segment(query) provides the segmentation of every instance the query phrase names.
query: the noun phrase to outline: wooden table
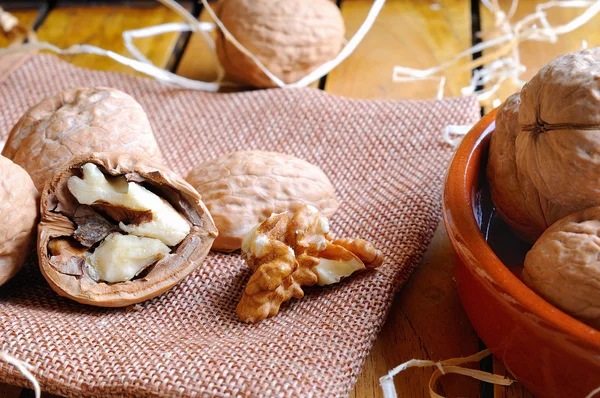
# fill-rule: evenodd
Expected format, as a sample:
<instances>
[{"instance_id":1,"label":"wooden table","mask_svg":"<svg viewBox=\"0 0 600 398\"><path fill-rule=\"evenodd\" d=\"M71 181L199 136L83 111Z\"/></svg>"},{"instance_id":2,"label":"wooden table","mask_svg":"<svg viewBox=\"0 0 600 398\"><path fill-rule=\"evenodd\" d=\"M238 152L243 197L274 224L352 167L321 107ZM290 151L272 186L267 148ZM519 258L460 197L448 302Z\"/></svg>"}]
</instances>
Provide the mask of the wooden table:
<instances>
[{"instance_id":1,"label":"wooden table","mask_svg":"<svg viewBox=\"0 0 600 398\"><path fill-rule=\"evenodd\" d=\"M392 83L392 66L399 64L412 67L425 68L441 63L472 44L478 38L474 33L493 24L492 16L477 1L457 0L388 0L377 22L359 47L345 62L320 82L319 87L330 93L349 97L379 99L421 99L435 97L438 84L430 81L415 83ZM356 384L352 397L378 397L382 395L378 379L393 367L412 358L428 358L436 360L468 355L479 351L482 346L459 302L453 278L452 249L441 224L421 265L397 296L388 318ZM139 1L95 3L93 7L60 2L28 2L26 7L0 0L0 6L9 10L25 24L36 29L39 39L64 47L79 43L91 44L125 54L121 31L181 20L177 15L154 2ZM216 76L216 63L202 39L194 35L173 33L157 37L137 40L138 47L153 63L187 77L206 80ZM580 49L583 38L592 46L600 44L599 16L580 29L562 37L556 45L528 43L522 46L521 56L528 68L525 78L529 78L543 65L560 53ZM449 396L482 397L532 397L518 384L509 388L484 386L470 379L448 376L440 381L439 392ZM432 369L414 369L398 375L394 381L400 397L427 397L426 388ZM340 0L340 6L347 26L348 36L354 33L365 17L372 3L368 0ZM65 59L79 66L132 73L128 68L102 57L76 54ZM457 96L470 79L471 70L454 70L447 73L446 96ZM0 385L0 398L33 397L32 391L9 385ZM499 362L488 358L479 365L483 369L502 374L507 373ZM207 13L200 5L184 2L185 7L202 20L209 20ZM534 10L536 1L521 0L516 17L520 17ZM552 19L557 22L571 18L575 12L563 11ZM9 43L0 35L0 48ZM503 88L503 97L512 93L510 88Z\"/></svg>"}]
</instances>

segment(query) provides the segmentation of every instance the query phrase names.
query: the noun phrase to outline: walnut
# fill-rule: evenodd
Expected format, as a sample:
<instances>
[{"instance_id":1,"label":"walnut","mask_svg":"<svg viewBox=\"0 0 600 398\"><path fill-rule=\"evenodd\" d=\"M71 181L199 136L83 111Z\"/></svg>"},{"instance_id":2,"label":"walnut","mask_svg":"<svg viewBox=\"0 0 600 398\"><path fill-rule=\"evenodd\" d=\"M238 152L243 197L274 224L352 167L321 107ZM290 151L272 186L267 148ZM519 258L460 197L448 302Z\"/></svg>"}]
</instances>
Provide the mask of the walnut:
<instances>
[{"instance_id":1,"label":"walnut","mask_svg":"<svg viewBox=\"0 0 600 398\"><path fill-rule=\"evenodd\" d=\"M541 69L522 89L519 116L521 130L516 139L517 164L520 171L529 178L541 195L551 201L566 206L579 209L600 205L600 114L598 110L600 106L600 47L561 55Z\"/></svg>"},{"instance_id":2,"label":"walnut","mask_svg":"<svg viewBox=\"0 0 600 398\"><path fill-rule=\"evenodd\" d=\"M178 176L164 167L133 155L112 153L92 153L75 156L61 167L46 185L41 197L42 218L38 230L38 255L42 274L57 293L84 304L111 307L128 306L156 296L169 289L202 264L217 233L211 217L196 191Z\"/></svg>"},{"instance_id":3,"label":"walnut","mask_svg":"<svg viewBox=\"0 0 600 398\"><path fill-rule=\"evenodd\" d=\"M526 175L517 167L515 142L516 138L521 132L519 121L520 94L516 93L509 97L499 109L496 118L496 126L491 138L487 168L487 175L490 186L491 196L498 213L511 228L515 234L525 241L532 243L554 222L576 210L570 207L557 204L549 200L540 193Z\"/></svg>"},{"instance_id":4,"label":"walnut","mask_svg":"<svg viewBox=\"0 0 600 398\"><path fill-rule=\"evenodd\" d=\"M327 217L332 217L339 205L335 198L334 188L325 174L318 167L298 158L284 154L254 150L234 152L197 166L189 174L186 179L201 195L214 220L219 231L219 237L215 240L212 249L229 252L240 248L244 237L252 227L268 218L271 214L296 210L305 204L313 205Z\"/></svg>"},{"instance_id":5,"label":"walnut","mask_svg":"<svg viewBox=\"0 0 600 398\"><path fill-rule=\"evenodd\" d=\"M94 152L119 152L143 155L151 160L160 161L160 153L148 119L140 104L128 95L116 89L99 87L70 89L44 99L25 113L11 131L2 154L24 168L30 175L38 190L42 190L45 183L60 166L76 154Z\"/></svg>"},{"instance_id":6,"label":"walnut","mask_svg":"<svg viewBox=\"0 0 600 398\"><path fill-rule=\"evenodd\" d=\"M38 192L26 171L5 157L0 156L0 195L0 245L2 249L2 254L0 258L0 285L4 284L21 269L30 253L34 242L34 228L37 224L38 214Z\"/></svg>"},{"instance_id":7,"label":"walnut","mask_svg":"<svg viewBox=\"0 0 600 398\"><path fill-rule=\"evenodd\" d=\"M556 222L544 232L526 256L522 278L526 284L551 303L564 311L596 328L600 328L600 207L593 207L570 215Z\"/></svg>"},{"instance_id":8,"label":"walnut","mask_svg":"<svg viewBox=\"0 0 600 398\"><path fill-rule=\"evenodd\" d=\"M286 83L293 83L328 61L336 57L343 46L345 31L344 21L340 11L333 1L324 0L222 0L216 13L226 29L272 73ZM273 87L277 86L258 67L251 59L241 52L219 32L216 42L216 52L221 64L230 77L239 82L258 87Z\"/></svg>"},{"instance_id":9,"label":"walnut","mask_svg":"<svg viewBox=\"0 0 600 398\"><path fill-rule=\"evenodd\" d=\"M248 264L254 272L247 284L236 310L240 319L245 322L257 322L277 314L282 303L289 301L292 297L300 299L304 296L303 286L311 286L317 284L321 286L333 284L357 272L379 267L383 262L383 254L371 244L361 239L330 241L328 220L312 206L302 206L298 210L273 215L255 227L245 236L242 248L242 252Z\"/></svg>"}]
</instances>

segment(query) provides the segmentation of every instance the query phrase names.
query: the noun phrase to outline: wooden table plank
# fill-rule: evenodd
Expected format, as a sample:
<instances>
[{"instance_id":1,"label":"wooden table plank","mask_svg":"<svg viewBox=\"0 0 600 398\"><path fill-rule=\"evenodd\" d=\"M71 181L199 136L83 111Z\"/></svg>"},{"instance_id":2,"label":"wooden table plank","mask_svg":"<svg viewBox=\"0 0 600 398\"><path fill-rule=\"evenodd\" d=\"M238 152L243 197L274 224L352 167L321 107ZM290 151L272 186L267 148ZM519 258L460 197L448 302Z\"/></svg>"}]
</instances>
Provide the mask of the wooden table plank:
<instances>
[{"instance_id":1,"label":"wooden table plank","mask_svg":"<svg viewBox=\"0 0 600 398\"><path fill-rule=\"evenodd\" d=\"M400 1L388 0L373 28L353 54L327 77L325 89L329 93L358 98L416 99L433 98L437 95L437 82L393 83L391 79L393 65L403 65L418 68L427 68L449 59L454 53L469 47L471 43L470 1ZM476 353L479 349L479 341L460 304L453 279L453 252L444 228L440 225L422 263L396 297L388 318L363 369L352 396L357 397L382 397L378 379L393 367L412 358L439 360ZM428 397L427 386L432 369L413 369L400 374L394 379L399 397ZM348 30L347 38L356 31L366 16L373 1L361 0L343 0L341 6ZM449 377L441 379L439 391L451 396L475 397L479 395L479 383L470 379ZM455 71L448 72L446 95L458 95L461 88L469 82L470 71ZM441 7L438 11L434 3L440 3Z\"/></svg>"},{"instance_id":2,"label":"wooden table plank","mask_svg":"<svg viewBox=\"0 0 600 398\"><path fill-rule=\"evenodd\" d=\"M216 55L207 42L204 37L197 33L193 33L182 56L176 72L177 74L191 79L205 81L209 82L217 79L219 64ZM212 20L208 12L203 9L198 20L205 22L211 22ZM214 40L216 36L216 32L211 32L210 35Z\"/></svg>"},{"instance_id":3,"label":"wooden table plank","mask_svg":"<svg viewBox=\"0 0 600 398\"><path fill-rule=\"evenodd\" d=\"M381 99L424 99L435 98L440 82L427 80L415 82L392 83L392 66L399 65L416 68L429 68L449 59L455 54L471 46L470 2L466 0L421 1L415 0L406 0L400 1L388 0L374 26L354 53L342 64L329 74L326 91L349 97ZM341 7L348 31L347 37L354 33L364 20L372 1L364 0L344 0ZM460 96L460 89L469 83L470 70L452 70L447 73L445 96Z\"/></svg>"},{"instance_id":4,"label":"wooden table plank","mask_svg":"<svg viewBox=\"0 0 600 398\"><path fill-rule=\"evenodd\" d=\"M60 47L65 48L75 44L90 44L125 55L130 55L123 44L122 31L171 22L180 22L181 18L172 11L160 5L144 7L133 5L129 7L121 6L96 6L92 7L64 6L59 5L50 12L38 30L38 38L42 41L47 41ZM179 35L178 33L170 33L150 38L144 38L136 39L135 43L142 53L157 66L164 67L168 62ZM120 64L106 57L85 54L62 57L75 65L96 69L134 73L129 67Z\"/></svg>"}]
</instances>

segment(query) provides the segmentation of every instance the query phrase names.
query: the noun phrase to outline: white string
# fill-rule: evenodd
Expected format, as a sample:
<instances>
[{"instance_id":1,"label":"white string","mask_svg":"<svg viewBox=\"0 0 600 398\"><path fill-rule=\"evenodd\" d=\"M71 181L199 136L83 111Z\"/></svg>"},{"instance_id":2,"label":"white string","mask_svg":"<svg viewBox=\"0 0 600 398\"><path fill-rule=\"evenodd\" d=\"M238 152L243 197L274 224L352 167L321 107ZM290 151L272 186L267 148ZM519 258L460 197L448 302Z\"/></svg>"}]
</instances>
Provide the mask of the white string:
<instances>
[{"instance_id":1,"label":"white string","mask_svg":"<svg viewBox=\"0 0 600 398\"><path fill-rule=\"evenodd\" d=\"M424 368L425 367L436 367L437 369L432 376L429 383L429 389L430 397L442 397L434 391L435 383L438 377L450 373L454 373L468 376L483 381L499 385L508 386L515 381L506 377L468 368L463 368L459 366L467 363L478 362L491 354L489 350L484 350L471 356L440 361L422 360L412 359L396 367L388 372L388 374L380 378L380 385L383 392L384 398L397 398L397 395L394 384L393 379L397 374L409 368L414 367Z\"/></svg>"},{"instance_id":2,"label":"white string","mask_svg":"<svg viewBox=\"0 0 600 398\"><path fill-rule=\"evenodd\" d=\"M37 43L28 43L11 48L0 49L0 56L14 53L25 52L36 50L46 50L60 55L91 54L105 56L114 60L119 63L127 66L139 72L153 77L157 80L170 85L197 90L209 91L213 92L218 90L220 86L218 83L214 83L192 80L179 76L150 64L145 63L92 45L74 45L65 49L59 48L47 42L39 42Z\"/></svg>"},{"instance_id":3,"label":"white string","mask_svg":"<svg viewBox=\"0 0 600 398\"><path fill-rule=\"evenodd\" d=\"M139 61L149 64L153 63L144 56L138 48L133 44L133 39L140 38L150 37L166 33L177 32L187 32L195 30L190 25L183 23L165 23L167 24L158 25L134 30L124 31L122 34L125 46L129 53ZM200 31L205 32L210 32L215 29L215 25L209 22L202 22L198 24ZM214 48L214 41L209 37L209 42Z\"/></svg>"},{"instance_id":4,"label":"white string","mask_svg":"<svg viewBox=\"0 0 600 398\"><path fill-rule=\"evenodd\" d=\"M444 129L443 133L443 137L444 141L454 147L457 147L460 143L465 135L472 129L473 125L447 125Z\"/></svg>"},{"instance_id":5,"label":"white string","mask_svg":"<svg viewBox=\"0 0 600 398\"><path fill-rule=\"evenodd\" d=\"M7 33L17 26L19 21L16 17L9 13L5 11L4 11L2 7L0 7L0 27L3 31Z\"/></svg>"},{"instance_id":6,"label":"white string","mask_svg":"<svg viewBox=\"0 0 600 398\"><path fill-rule=\"evenodd\" d=\"M30 371L30 368L32 371L33 366L14 357L5 352L0 352L0 360L8 363L12 365L32 384L35 394L35 398L41 398L41 390L39 384L37 380Z\"/></svg>"},{"instance_id":7,"label":"white string","mask_svg":"<svg viewBox=\"0 0 600 398\"><path fill-rule=\"evenodd\" d=\"M595 389L588 394L585 398L593 398L596 394L600 393L600 387L599 387Z\"/></svg>"},{"instance_id":8,"label":"white string","mask_svg":"<svg viewBox=\"0 0 600 398\"><path fill-rule=\"evenodd\" d=\"M485 50L492 51L477 60L466 63L460 67L471 70L479 66L483 67L475 71L469 85L462 89L463 95L476 94L482 104L494 99L495 94L505 81L510 80L519 90L525 82L519 78L527 69L520 61L519 52L520 43L528 41L540 41L555 43L559 36L577 29L590 21L600 10L600 0L551 0L536 6L536 11L511 24L510 20L516 12L518 0L513 0L507 15L502 11L497 0L482 0L482 4L495 15L495 25L491 32L492 37L481 42L461 52L451 59L436 66L424 69L419 69L397 66L393 67L393 81L415 81L435 76L441 72L453 67L462 60L471 58L474 53L481 52ZM553 8L586 8L584 12L563 25L552 26L548 20L547 12ZM484 89L477 89L485 84Z\"/></svg>"}]
</instances>

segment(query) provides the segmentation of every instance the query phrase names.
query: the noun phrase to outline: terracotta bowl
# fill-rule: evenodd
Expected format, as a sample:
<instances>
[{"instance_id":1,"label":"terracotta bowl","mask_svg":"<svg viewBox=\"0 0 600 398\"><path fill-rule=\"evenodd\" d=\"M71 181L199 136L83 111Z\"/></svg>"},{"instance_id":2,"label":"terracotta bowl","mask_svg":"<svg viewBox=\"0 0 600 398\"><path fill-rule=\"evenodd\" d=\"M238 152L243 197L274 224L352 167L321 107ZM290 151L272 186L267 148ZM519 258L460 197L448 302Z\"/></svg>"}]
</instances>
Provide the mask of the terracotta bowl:
<instances>
[{"instance_id":1,"label":"terracotta bowl","mask_svg":"<svg viewBox=\"0 0 600 398\"><path fill-rule=\"evenodd\" d=\"M477 333L497 358L502 361L515 378L538 397L585 397L593 390L600 386L600 332L569 316L551 305L526 286L519 278L524 256L529 247L512 235L506 226L496 215L490 199L485 172L489 142L495 128L495 110L484 117L467 135L458 149L448 172L443 199L444 219L450 239L457 255L455 274L458 292L463 305Z\"/></svg>"}]
</instances>

